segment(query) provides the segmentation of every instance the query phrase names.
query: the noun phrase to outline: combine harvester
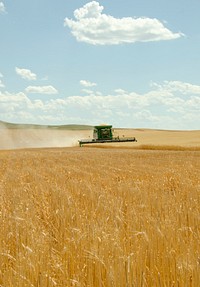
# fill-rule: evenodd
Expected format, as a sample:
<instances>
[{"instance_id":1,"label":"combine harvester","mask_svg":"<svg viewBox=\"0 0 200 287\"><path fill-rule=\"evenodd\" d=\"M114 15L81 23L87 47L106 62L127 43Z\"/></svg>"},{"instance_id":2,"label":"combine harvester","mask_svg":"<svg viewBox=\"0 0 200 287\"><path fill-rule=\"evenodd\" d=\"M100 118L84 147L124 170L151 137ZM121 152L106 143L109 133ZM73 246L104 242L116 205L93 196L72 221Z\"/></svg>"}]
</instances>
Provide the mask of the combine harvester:
<instances>
[{"instance_id":1,"label":"combine harvester","mask_svg":"<svg viewBox=\"0 0 200 287\"><path fill-rule=\"evenodd\" d=\"M124 135L121 139L119 136L115 137L113 137L113 130L111 125L102 125L98 126L95 126L94 129L93 134L93 138L91 139L85 139L79 140L79 146L81 147L85 144L91 144L104 143L108 143L129 142L137 142L136 138L134 137L124 137Z\"/></svg>"}]
</instances>

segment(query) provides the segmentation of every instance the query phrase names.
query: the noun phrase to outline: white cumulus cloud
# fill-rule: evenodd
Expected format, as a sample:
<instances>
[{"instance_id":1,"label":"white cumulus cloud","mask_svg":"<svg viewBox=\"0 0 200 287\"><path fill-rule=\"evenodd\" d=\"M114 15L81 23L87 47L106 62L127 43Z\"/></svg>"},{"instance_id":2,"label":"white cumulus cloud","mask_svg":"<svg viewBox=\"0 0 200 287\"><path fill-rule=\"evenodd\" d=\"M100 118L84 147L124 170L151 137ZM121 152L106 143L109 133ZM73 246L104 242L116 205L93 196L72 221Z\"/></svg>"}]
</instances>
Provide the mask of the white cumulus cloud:
<instances>
[{"instance_id":1,"label":"white cumulus cloud","mask_svg":"<svg viewBox=\"0 0 200 287\"><path fill-rule=\"evenodd\" d=\"M87 87L92 87L98 85L95 83L93 83L89 81L83 80L81 80L80 83L82 86Z\"/></svg>"},{"instance_id":2,"label":"white cumulus cloud","mask_svg":"<svg viewBox=\"0 0 200 287\"><path fill-rule=\"evenodd\" d=\"M5 86L2 81L1 79L0 80L0 88L4 88ZM2 79L3 78L3 74L1 72L0 75L0 79L1 77Z\"/></svg>"},{"instance_id":3,"label":"white cumulus cloud","mask_svg":"<svg viewBox=\"0 0 200 287\"><path fill-rule=\"evenodd\" d=\"M0 88L4 88L5 86L0 78Z\"/></svg>"},{"instance_id":4,"label":"white cumulus cloud","mask_svg":"<svg viewBox=\"0 0 200 287\"><path fill-rule=\"evenodd\" d=\"M58 92L53 86L49 85L50 86L29 86L24 90L28 93L46 94L57 94Z\"/></svg>"},{"instance_id":5,"label":"white cumulus cloud","mask_svg":"<svg viewBox=\"0 0 200 287\"><path fill-rule=\"evenodd\" d=\"M0 2L0 13L2 13L6 11L5 6L3 2Z\"/></svg>"},{"instance_id":6,"label":"white cumulus cloud","mask_svg":"<svg viewBox=\"0 0 200 287\"><path fill-rule=\"evenodd\" d=\"M102 13L104 7L99 5L98 1L92 1L80 8L75 10L74 13L75 20L67 18L66 17L64 21L64 25L70 28L73 35L77 40L77 41L84 42L95 45L109 45L125 43L143 42L154 41L169 40L178 38L184 35L181 33L174 33L165 27L164 24L155 18L136 18L130 17L116 18L112 16L108 15Z\"/></svg>"},{"instance_id":7,"label":"white cumulus cloud","mask_svg":"<svg viewBox=\"0 0 200 287\"><path fill-rule=\"evenodd\" d=\"M16 67L15 69L16 73L24 79L29 80L35 80L37 79L37 75L29 70L29 69L20 68Z\"/></svg>"},{"instance_id":8,"label":"white cumulus cloud","mask_svg":"<svg viewBox=\"0 0 200 287\"><path fill-rule=\"evenodd\" d=\"M187 83L179 81L165 81L163 87L164 88L168 90L176 92L177 91L178 91L184 94L199 94L200 96L200 86L191 84L192 83Z\"/></svg>"},{"instance_id":9,"label":"white cumulus cloud","mask_svg":"<svg viewBox=\"0 0 200 287\"><path fill-rule=\"evenodd\" d=\"M0 92L0 114L2 120L15 122L16 121L30 120L36 123L61 123L84 123L88 124L105 122L114 124L113 126L158 128L171 129L199 129L200 125L200 85L178 81L165 81L161 83L153 83L148 92L139 94L135 91L126 91L118 87L112 94L104 94L97 91L92 91L83 96L49 97L40 97L36 99L29 98L27 94L22 92L18 93ZM28 86L25 92L49 93L54 91L53 86L36 87L38 86Z\"/></svg>"}]
</instances>

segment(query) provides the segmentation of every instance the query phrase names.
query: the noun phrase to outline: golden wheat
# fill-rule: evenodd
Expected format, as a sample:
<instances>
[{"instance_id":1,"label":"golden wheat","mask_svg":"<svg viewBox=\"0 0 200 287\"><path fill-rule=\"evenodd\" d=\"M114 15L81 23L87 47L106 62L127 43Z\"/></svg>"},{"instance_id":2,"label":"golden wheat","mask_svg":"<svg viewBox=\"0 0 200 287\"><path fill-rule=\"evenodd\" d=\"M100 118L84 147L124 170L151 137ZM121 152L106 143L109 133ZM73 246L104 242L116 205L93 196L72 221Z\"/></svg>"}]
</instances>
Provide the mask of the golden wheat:
<instances>
[{"instance_id":1,"label":"golden wheat","mask_svg":"<svg viewBox=\"0 0 200 287\"><path fill-rule=\"evenodd\" d=\"M200 180L199 176L200 164L200 153L196 151L168 151L121 149L71 148L67 149L38 149L0 152L0 222L1 226L0 241L0 286L7 287L39 286L43 287L64 286L103 286L107 287L114 286L119 287L128 286L200 286Z\"/></svg>"}]
</instances>

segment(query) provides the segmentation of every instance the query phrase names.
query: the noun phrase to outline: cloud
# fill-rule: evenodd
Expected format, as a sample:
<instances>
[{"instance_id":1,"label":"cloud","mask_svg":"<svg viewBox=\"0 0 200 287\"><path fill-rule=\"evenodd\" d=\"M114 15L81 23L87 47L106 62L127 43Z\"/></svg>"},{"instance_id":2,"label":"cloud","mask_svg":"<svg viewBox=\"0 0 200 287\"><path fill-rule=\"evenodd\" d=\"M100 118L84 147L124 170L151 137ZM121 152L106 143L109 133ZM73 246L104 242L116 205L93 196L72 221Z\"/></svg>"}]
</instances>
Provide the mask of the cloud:
<instances>
[{"instance_id":1,"label":"cloud","mask_svg":"<svg viewBox=\"0 0 200 287\"><path fill-rule=\"evenodd\" d=\"M84 80L81 80L80 83L82 86L87 87L93 87L97 85L98 84L94 83Z\"/></svg>"},{"instance_id":2,"label":"cloud","mask_svg":"<svg viewBox=\"0 0 200 287\"><path fill-rule=\"evenodd\" d=\"M102 13L104 7L99 5L98 1L93 1L88 3L82 7L74 11L75 20L67 18L66 17L64 21L64 25L71 29L71 34L78 40L76 41L84 42L95 45L114 45L124 43L146 42L153 41L170 40L179 38L184 35L181 33L174 33L165 27L162 22L155 18L134 18L130 17L118 18L108 15Z\"/></svg>"},{"instance_id":3,"label":"cloud","mask_svg":"<svg viewBox=\"0 0 200 287\"><path fill-rule=\"evenodd\" d=\"M147 93L143 94L138 94L135 92L127 92L121 89L117 89L114 94L110 94L104 95L98 92L89 93L85 96L73 96L62 99L52 99L48 103L48 109L52 111L59 110L59 113L63 118L68 117L73 118L76 122L81 119L81 122L89 123L110 122L117 126L124 126L128 127L139 126L155 128L180 129L198 129L200 124L199 119L199 114L200 98L197 94L193 94L195 85L190 85L190 93L189 90L186 98L183 89L186 83L180 82L179 90L173 91L168 91L173 82L168 81L160 84L156 84L154 88ZM75 115L78 115L77 120Z\"/></svg>"},{"instance_id":4,"label":"cloud","mask_svg":"<svg viewBox=\"0 0 200 287\"><path fill-rule=\"evenodd\" d=\"M49 85L50 86L29 86L24 90L28 93L44 94L57 94L58 92L53 86Z\"/></svg>"},{"instance_id":5,"label":"cloud","mask_svg":"<svg viewBox=\"0 0 200 287\"><path fill-rule=\"evenodd\" d=\"M29 80L35 80L37 79L37 75L34 73L33 73L28 69L20 68L16 67L15 69L16 73L24 79Z\"/></svg>"},{"instance_id":6,"label":"cloud","mask_svg":"<svg viewBox=\"0 0 200 287\"><path fill-rule=\"evenodd\" d=\"M0 88L4 88L5 87L1 79L0 80ZM0 78L3 78L3 74L1 72L0 74Z\"/></svg>"},{"instance_id":7,"label":"cloud","mask_svg":"<svg viewBox=\"0 0 200 287\"><path fill-rule=\"evenodd\" d=\"M2 81L1 79L0 80L0 88L4 88L5 86ZM0 79L1 77L2 79L3 78L3 74L1 72L0 75Z\"/></svg>"},{"instance_id":8,"label":"cloud","mask_svg":"<svg viewBox=\"0 0 200 287\"><path fill-rule=\"evenodd\" d=\"M31 102L25 94L21 92L17 93L13 93L5 92L4 93L0 92L0 110L2 115L5 111L5 113L9 113L14 111L23 109L25 107L30 106Z\"/></svg>"},{"instance_id":9,"label":"cloud","mask_svg":"<svg viewBox=\"0 0 200 287\"><path fill-rule=\"evenodd\" d=\"M190 83L186 83L179 81L165 81L163 87L162 85L162 89L165 89L169 91L176 92L180 92L184 94L196 94L200 95L200 86L191 84Z\"/></svg>"},{"instance_id":10,"label":"cloud","mask_svg":"<svg viewBox=\"0 0 200 287\"><path fill-rule=\"evenodd\" d=\"M6 12L5 6L3 2L0 2L0 13L2 13Z\"/></svg>"},{"instance_id":11,"label":"cloud","mask_svg":"<svg viewBox=\"0 0 200 287\"><path fill-rule=\"evenodd\" d=\"M35 113L43 113L44 108L44 104L39 100L33 100L31 101L23 92L15 93L4 92L4 93L0 92L0 108L1 120L16 122L20 121L26 124L29 120L30 121L34 122L35 121L37 117Z\"/></svg>"},{"instance_id":12,"label":"cloud","mask_svg":"<svg viewBox=\"0 0 200 287\"><path fill-rule=\"evenodd\" d=\"M55 97L57 98L42 97L34 100L29 98L25 93L18 93L0 92L0 110L1 120L10 121L24 121L26 113L26 119L36 123L51 124L79 123L92 124L98 124L102 122L110 123L117 127L141 127L152 128L175 129L199 129L200 125L199 111L200 103L200 85L196 85L189 83L178 81L165 81L161 83L152 83L150 89L147 93L139 94L134 91L128 91L119 88L112 93L108 94L103 94L98 91L93 91L83 96ZM44 93L44 87L28 87L27 91L34 91L40 93Z\"/></svg>"},{"instance_id":13,"label":"cloud","mask_svg":"<svg viewBox=\"0 0 200 287\"><path fill-rule=\"evenodd\" d=\"M0 88L4 88L5 86L0 78Z\"/></svg>"}]
</instances>

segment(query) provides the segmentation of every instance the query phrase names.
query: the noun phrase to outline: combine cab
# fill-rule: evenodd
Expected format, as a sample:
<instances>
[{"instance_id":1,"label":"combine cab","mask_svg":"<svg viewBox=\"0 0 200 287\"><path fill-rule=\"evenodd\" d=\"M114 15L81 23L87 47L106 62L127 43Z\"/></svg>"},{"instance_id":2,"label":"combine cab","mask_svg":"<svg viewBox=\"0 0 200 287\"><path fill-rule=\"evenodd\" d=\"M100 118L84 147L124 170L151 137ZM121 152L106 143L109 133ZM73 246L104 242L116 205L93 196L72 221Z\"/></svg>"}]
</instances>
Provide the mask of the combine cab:
<instances>
[{"instance_id":1,"label":"combine cab","mask_svg":"<svg viewBox=\"0 0 200 287\"><path fill-rule=\"evenodd\" d=\"M79 145L80 147L84 145L85 144L104 143L123 142L135 142L137 141L135 137L125 137L121 138L117 137L113 137L113 130L111 125L104 125L100 126L95 126L94 128L93 135L93 139L85 139L79 140Z\"/></svg>"}]
</instances>

